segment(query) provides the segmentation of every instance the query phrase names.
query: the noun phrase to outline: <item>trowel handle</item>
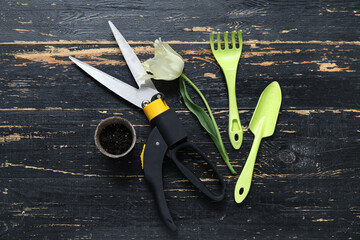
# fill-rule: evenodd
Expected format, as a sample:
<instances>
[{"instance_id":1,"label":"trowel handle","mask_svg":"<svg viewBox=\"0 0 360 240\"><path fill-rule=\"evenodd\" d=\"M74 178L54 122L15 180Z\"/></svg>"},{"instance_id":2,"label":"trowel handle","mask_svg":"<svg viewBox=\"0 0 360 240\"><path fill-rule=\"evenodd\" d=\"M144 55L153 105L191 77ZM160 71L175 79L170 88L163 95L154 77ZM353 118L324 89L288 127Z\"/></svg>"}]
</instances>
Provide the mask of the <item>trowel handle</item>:
<instances>
[{"instance_id":1,"label":"trowel handle","mask_svg":"<svg viewBox=\"0 0 360 240\"><path fill-rule=\"evenodd\" d=\"M247 196L250 189L255 162L257 155L259 147L261 141L261 137L258 137L255 135L254 141L250 152L244 167L237 181L234 192L234 196L236 203L241 203L246 197Z\"/></svg>"},{"instance_id":2,"label":"trowel handle","mask_svg":"<svg viewBox=\"0 0 360 240\"><path fill-rule=\"evenodd\" d=\"M226 79L228 91L229 111L229 123L228 132L230 141L234 149L238 150L241 146L243 138L243 133L241 124L238 111L236 96L236 68L235 71L224 71L224 74Z\"/></svg>"}]
</instances>

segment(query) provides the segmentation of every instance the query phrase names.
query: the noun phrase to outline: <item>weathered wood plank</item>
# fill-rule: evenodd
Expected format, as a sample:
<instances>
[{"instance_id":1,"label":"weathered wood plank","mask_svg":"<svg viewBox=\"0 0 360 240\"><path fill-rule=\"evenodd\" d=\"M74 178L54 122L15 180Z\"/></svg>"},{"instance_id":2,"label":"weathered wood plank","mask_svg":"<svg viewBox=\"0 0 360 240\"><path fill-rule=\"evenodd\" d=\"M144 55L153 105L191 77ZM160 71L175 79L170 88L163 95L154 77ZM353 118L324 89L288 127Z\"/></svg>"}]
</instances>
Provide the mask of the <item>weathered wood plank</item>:
<instances>
[{"instance_id":1,"label":"weathered wood plank","mask_svg":"<svg viewBox=\"0 0 360 240\"><path fill-rule=\"evenodd\" d=\"M360 16L360 9L359 2L355 0L348 0L345 5L342 1L301 1L291 2L254 0L248 1L218 1L214 0L198 1L161 1L157 2L149 1L142 2L136 1L91 0L85 1L44 1L37 0L29 2L11 1L3 2L0 12L0 22L1 42L24 41L81 40L97 40L102 39L113 40L107 25L108 20L114 21L117 25L121 25L121 30L130 40L145 41L152 40L161 36L165 37L169 40L194 41L203 41L208 39L208 33L212 31L243 30L246 39L279 40L295 40L299 41L318 40L332 40L359 41L359 30L357 26Z\"/></svg>"},{"instance_id":2,"label":"weathered wood plank","mask_svg":"<svg viewBox=\"0 0 360 240\"><path fill-rule=\"evenodd\" d=\"M1 112L1 129L0 142L6 151L2 152L1 176L18 178L25 177L89 177L108 177L113 175L108 165L109 160L96 150L93 139L96 126L101 119L116 115L127 119L134 124L137 134L137 143L133 151L125 160L120 175L128 174L135 177L141 170L139 155L151 129L142 112L126 111L99 111L79 110L67 111L61 110L27 111L16 110L7 112ZM306 177L336 177L348 174L357 174L351 171L360 166L356 160L359 149L358 123L359 111L345 109L332 111L320 110L316 111L296 110L281 110L276 131L274 136L264 140L258 159L259 168L258 177L270 177L271 173L276 177L301 177L301 173ZM240 115L243 121L244 129L244 145L240 151L232 150L227 135L227 110L213 112L220 128L225 145L236 168L240 171L249 151L253 136L246 128L253 112L248 110ZM189 135L189 139L203 148L210 158L214 160L226 175L230 175L210 139L193 116L187 111L178 111L178 115L183 122ZM345 172L335 172L341 169Z\"/></svg>"},{"instance_id":3,"label":"weathered wood plank","mask_svg":"<svg viewBox=\"0 0 360 240\"><path fill-rule=\"evenodd\" d=\"M249 110L255 107L259 96L266 85L275 80L282 86L283 98L282 108L288 109L293 107L303 109L322 108L357 108L359 103L355 100L359 90L359 73L358 56L360 52L360 44L328 44L324 42L319 44L291 43L272 42L268 43L247 42L244 47L242 58L238 67L237 87L238 105L240 110ZM4 45L0 46L1 59L0 66L1 73L0 82L2 108L64 108L69 109L80 108L116 109L133 108L130 104L122 100L89 77L69 60L68 56L75 56L128 83L135 84L118 48L114 44L97 45L93 44L77 45L33 45ZM186 60L185 71L205 95L211 107L216 108L226 108L228 103L226 86L223 75L212 54L208 44L198 44L194 45L181 43L172 45ZM172 82L156 81L157 88L166 94L168 103L174 108L183 109L177 81ZM152 57L153 51L151 44L135 45L134 48L142 61ZM34 69L40 69L34 73Z\"/></svg>"},{"instance_id":4,"label":"weathered wood plank","mask_svg":"<svg viewBox=\"0 0 360 240\"><path fill-rule=\"evenodd\" d=\"M222 239L227 235L231 240L236 235L241 235L244 239L257 238L296 238L300 239L319 238L351 238L355 239L359 236L358 225L359 209L355 202L358 192L353 192L349 185L357 185L357 179L348 179L346 188L339 180L318 179L315 184L313 179L305 179L301 181L294 179L275 180L270 183L257 180L252 189L252 193L243 205L236 205L231 198L231 191L227 192L226 201L219 203L211 203L206 199L190 191L166 192L169 200L169 205L180 230L177 234L168 232L159 219L152 196L147 190L145 184L137 179L118 180L114 179L101 179L103 180L64 178L60 181L55 181L50 178L15 179L4 183L6 194L1 194L2 216L6 217L2 224L7 231L0 232L2 237L35 239L42 238L67 238L100 239L137 238L141 239L150 238L197 238L200 234L201 238ZM132 186L132 191L123 191L126 186ZM333 189L328 189L330 183Z\"/></svg>"},{"instance_id":5,"label":"weathered wood plank","mask_svg":"<svg viewBox=\"0 0 360 240\"><path fill-rule=\"evenodd\" d=\"M144 181L138 157L150 128L141 112L113 110L102 111L80 110L14 110L2 112L2 146L0 172L2 181L0 199L2 207L2 236L27 236L31 239L46 237L97 239L106 238L140 238L155 237L168 238L176 236L167 231L158 216L152 196ZM237 178L230 175L211 142L187 111L177 111L190 133L190 139L201 147L216 163L228 184L225 202L211 203L177 173L173 164L166 162L164 172L164 180L167 198L174 217L181 229L177 236L181 238L192 238L198 234L205 238L220 238L237 235L248 238L265 236L271 238L295 237L300 238L341 238L358 236L359 212L358 203L359 185L359 166L358 111L345 109L337 109L333 111L282 110L279 118L278 127L274 136L263 140L255 168L253 184L250 194L243 204L237 206L233 201L232 190ZM124 116L135 124L139 140L131 154L123 160L115 161L102 156L95 148L92 138L97 122L101 119L114 115ZM241 170L251 145L252 135L245 130L245 139L241 152L232 150L224 132L225 143L237 171ZM214 112L220 127L226 128L226 110ZM248 110L241 115L246 125L250 119L252 112ZM216 182L210 181L209 185L215 188ZM200 172L200 166L195 165L195 171Z\"/></svg>"}]
</instances>

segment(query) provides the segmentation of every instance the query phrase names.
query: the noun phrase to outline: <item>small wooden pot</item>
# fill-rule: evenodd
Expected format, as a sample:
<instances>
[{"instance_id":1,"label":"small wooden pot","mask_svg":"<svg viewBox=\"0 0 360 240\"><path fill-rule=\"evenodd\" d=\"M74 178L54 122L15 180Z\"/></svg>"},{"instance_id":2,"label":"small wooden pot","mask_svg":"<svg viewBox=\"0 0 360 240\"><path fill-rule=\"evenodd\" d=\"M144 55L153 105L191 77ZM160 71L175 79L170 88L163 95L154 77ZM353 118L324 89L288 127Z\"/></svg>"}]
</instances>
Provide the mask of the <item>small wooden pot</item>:
<instances>
[{"instance_id":1,"label":"small wooden pot","mask_svg":"<svg viewBox=\"0 0 360 240\"><path fill-rule=\"evenodd\" d=\"M94 139L95 137L95 143L100 152L107 156L111 158L118 158L123 157L129 153L133 148L135 144L136 140L136 133L134 128L131 123L127 120L120 117L110 117L101 121L98 125L96 129ZM107 152L103 146L102 146L100 138L100 135L104 129L113 124L124 126L130 131L132 139L130 147L124 152L120 154L114 154Z\"/></svg>"}]
</instances>

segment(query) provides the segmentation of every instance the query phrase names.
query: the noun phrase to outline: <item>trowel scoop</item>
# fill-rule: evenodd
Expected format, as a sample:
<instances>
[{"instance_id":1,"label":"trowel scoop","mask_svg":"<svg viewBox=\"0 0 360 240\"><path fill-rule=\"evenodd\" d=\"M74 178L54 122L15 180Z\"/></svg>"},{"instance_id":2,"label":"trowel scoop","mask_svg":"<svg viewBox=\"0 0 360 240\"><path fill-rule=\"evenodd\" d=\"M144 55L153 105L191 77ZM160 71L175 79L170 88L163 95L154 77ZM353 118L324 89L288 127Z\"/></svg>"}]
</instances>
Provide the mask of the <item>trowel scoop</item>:
<instances>
[{"instance_id":1,"label":"trowel scoop","mask_svg":"<svg viewBox=\"0 0 360 240\"><path fill-rule=\"evenodd\" d=\"M253 115L249 125L249 128L255 136L252 147L244 167L237 181L234 192L235 201L240 204L246 197L250 189L252 178L254 166L256 158L260 143L262 138L271 136L274 132L280 108L282 96L280 87L278 82L274 81L265 88L260 97Z\"/></svg>"}]
</instances>

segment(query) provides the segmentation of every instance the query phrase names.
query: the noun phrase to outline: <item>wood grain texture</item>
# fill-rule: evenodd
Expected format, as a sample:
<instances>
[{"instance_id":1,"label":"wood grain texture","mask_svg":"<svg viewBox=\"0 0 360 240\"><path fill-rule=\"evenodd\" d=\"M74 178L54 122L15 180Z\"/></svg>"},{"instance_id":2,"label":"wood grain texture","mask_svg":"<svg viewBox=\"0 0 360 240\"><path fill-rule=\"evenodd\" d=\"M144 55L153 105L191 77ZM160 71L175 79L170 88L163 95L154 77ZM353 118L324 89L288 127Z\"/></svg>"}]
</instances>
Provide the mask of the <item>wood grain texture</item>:
<instances>
[{"instance_id":1,"label":"wood grain texture","mask_svg":"<svg viewBox=\"0 0 360 240\"><path fill-rule=\"evenodd\" d=\"M337 0L327 1L309 1L303 0L294 2L254 0L244 1L219 1L213 0L189 1L122 1L106 0L72 1L68 0L60 1L47 1L35 0L30 3L26 2L8 0L3 3L0 18L0 29L3 42L11 42L15 40L25 41L72 40L98 40L103 39L112 40L111 34L108 30L107 21L110 20L123 26L121 30L129 40L152 41L160 36L169 40L192 41L201 41L208 40L208 33L212 31L221 31L242 29L246 39L267 40L295 40L299 41L320 40L332 40L359 41L359 30L357 26L360 16L360 3L356 0L350 0L345 3Z\"/></svg>"},{"instance_id":2,"label":"wood grain texture","mask_svg":"<svg viewBox=\"0 0 360 240\"><path fill-rule=\"evenodd\" d=\"M0 172L0 239L360 239L359 157L360 153L359 64L360 44L358 23L360 15L359 1L302 1L292 2L255 0L249 1L125 1L36 1L4 1L0 10ZM185 72L203 92L213 110L232 164L236 171L240 173L251 147L253 136L247 128L261 92L272 81L277 80L282 88L283 100L275 135L262 141L256 163L252 187L246 200L241 204L234 204L233 191L237 177L230 174L211 140L182 102L177 82L155 82L158 89L166 94L166 101L175 110L186 127L190 140L199 146L216 165L227 182L226 199L219 203L211 202L184 179L170 160L166 159L164 166L164 187L170 210L179 229L177 233L169 232L159 217L153 197L145 182L139 156L151 128L143 113L97 83L69 61L68 56L74 56L130 84L135 84L107 25L108 20L113 21L129 41L142 61L153 55L152 41L160 36L184 57ZM227 122L228 116L226 86L223 75L211 53L208 41L208 32L242 29L245 41L237 75L237 97L240 117L244 132L244 142L240 151L233 150L227 136ZM138 140L133 151L125 158L115 161L102 155L95 147L93 135L100 120L114 115L124 117L135 125ZM201 160L189 156L183 161L205 180L210 188L217 189L217 182Z\"/></svg>"},{"instance_id":3,"label":"wood grain texture","mask_svg":"<svg viewBox=\"0 0 360 240\"><path fill-rule=\"evenodd\" d=\"M360 51L360 43L346 44L283 43L279 42L261 44L251 41L245 44L238 71L237 85L238 105L240 109L253 109L256 105L259 96L266 85L275 80L283 86L283 100L282 107L286 109L293 107L304 109L309 108L341 108L345 106L351 108L359 106L358 99L350 97L354 91L359 90L358 56ZM20 45L5 45L0 47L3 58L1 65L4 69L3 76L0 81L2 91L6 93L1 96L4 108L20 107L25 108L35 106L42 108L60 107L65 108L129 108L130 104L120 100L115 94L109 94L107 90L95 81L91 79L68 59L69 56L74 56L126 82L135 86L135 83L118 48L114 44L62 45L41 45L24 44ZM204 93L210 104L214 108L227 106L227 92L223 74L212 55L209 44L193 44L171 44L184 58L186 62L185 72ZM177 81L172 82L156 81L156 85L161 91L166 92L167 100L171 106L176 108L183 107L179 102L180 98ZM153 56L153 49L151 44L132 44L141 60L145 60ZM31 74L34 68L39 69L35 78ZM94 88L103 93L99 95Z\"/></svg>"}]
</instances>

